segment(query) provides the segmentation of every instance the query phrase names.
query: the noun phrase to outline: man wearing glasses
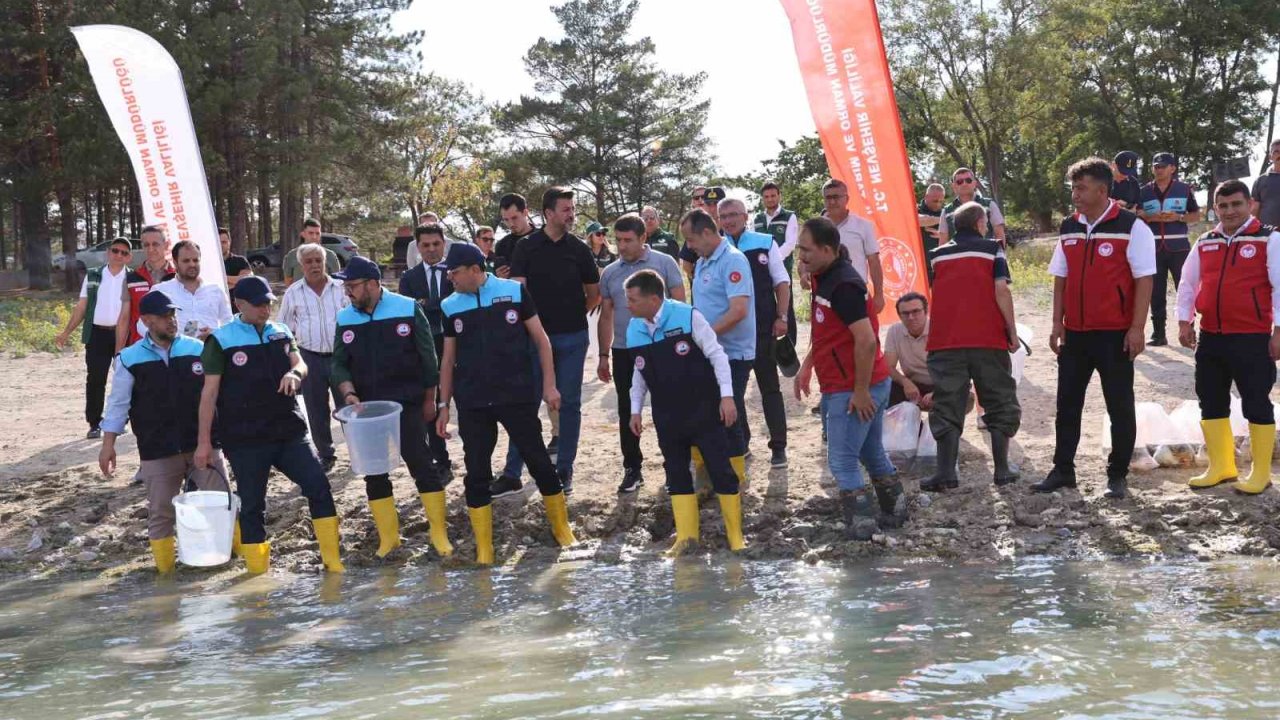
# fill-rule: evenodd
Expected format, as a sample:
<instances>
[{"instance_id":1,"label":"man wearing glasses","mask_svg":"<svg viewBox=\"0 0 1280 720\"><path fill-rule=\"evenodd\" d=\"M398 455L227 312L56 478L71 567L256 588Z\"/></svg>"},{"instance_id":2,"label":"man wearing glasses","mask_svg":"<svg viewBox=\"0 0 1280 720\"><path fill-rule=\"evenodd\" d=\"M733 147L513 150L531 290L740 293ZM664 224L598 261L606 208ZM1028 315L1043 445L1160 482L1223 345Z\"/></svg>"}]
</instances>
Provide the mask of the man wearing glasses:
<instances>
[{"instance_id":1,"label":"man wearing glasses","mask_svg":"<svg viewBox=\"0 0 1280 720\"><path fill-rule=\"evenodd\" d=\"M927 347L929 332L928 299L918 292L910 292L897 299L896 308L900 321L888 327L883 347L884 358L892 380L889 399L889 406L908 401L914 403L925 412L932 408L933 382L927 367Z\"/></svg>"},{"instance_id":2,"label":"man wearing glasses","mask_svg":"<svg viewBox=\"0 0 1280 720\"><path fill-rule=\"evenodd\" d=\"M654 206L645 206L640 213L640 219L644 222L645 232L644 242L652 249L667 254L675 260L679 260L680 247L678 241L674 235L664 230L660 225L660 213Z\"/></svg>"},{"instance_id":3,"label":"man wearing glasses","mask_svg":"<svg viewBox=\"0 0 1280 720\"><path fill-rule=\"evenodd\" d=\"M843 181L833 178L825 183L822 190L826 217L831 220L839 232L842 245L846 248L853 266L863 280L872 284L874 294L871 299L872 326L878 331L877 314L883 310L885 300L883 290L883 271L879 254L879 245L876 227L868 220L848 210L849 190ZM801 275L808 274L801 263Z\"/></svg>"},{"instance_id":4,"label":"man wearing glasses","mask_svg":"<svg viewBox=\"0 0 1280 720\"><path fill-rule=\"evenodd\" d=\"M82 284L79 299L64 329L56 337L55 342L60 349L65 347L72 332L83 322L81 340L85 347L85 358L87 373L85 388L85 417L89 427L86 437L93 440L101 437L100 424L102 420L107 379L112 360L116 353L116 334L118 322L122 315L128 316L126 280L130 273L127 264L131 256L131 246L127 238L115 238L109 246L106 266L89 269Z\"/></svg>"},{"instance_id":5,"label":"man wearing glasses","mask_svg":"<svg viewBox=\"0 0 1280 720\"><path fill-rule=\"evenodd\" d=\"M1175 294L1180 284L1182 267L1190 251L1189 225L1200 220L1200 210L1192 189L1185 183L1177 179L1177 158L1170 152L1159 152L1153 158L1154 181L1141 188L1141 204L1135 213L1149 224L1156 240L1156 268L1151 297L1152 334L1148 344L1155 346L1167 346L1166 327L1167 289L1169 276L1172 276Z\"/></svg>"},{"instance_id":6,"label":"man wearing glasses","mask_svg":"<svg viewBox=\"0 0 1280 720\"><path fill-rule=\"evenodd\" d=\"M176 273L174 266L170 263L169 243L163 229L157 226L145 226L140 234L140 238L145 258L143 263L136 270L129 272L126 278L127 291L129 300L129 311L127 315L122 312L117 324L115 353L119 353L128 345L140 339L145 329L141 324L139 306L142 298L161 282L173 278Z\"/></svg>"},{"instance_id":7,"label":"man wearing glasses","mask_svg":"<svg viewBox=\"0 0 1280 720\"><path fill-rule=\"evenodd\" d=\"M962 167L954 171L952 178L953 200L945 207L938 229L938 246L949 242L950 228L954 225L952 217L959 207L968 202L977 202L986 210L988 223L986 234L987 239L996 239L1003 247L1006 242L1005 222L999 207L994 201L985 197L979 192L976 177L971 169Z\"/></svg>"}]
</instances>

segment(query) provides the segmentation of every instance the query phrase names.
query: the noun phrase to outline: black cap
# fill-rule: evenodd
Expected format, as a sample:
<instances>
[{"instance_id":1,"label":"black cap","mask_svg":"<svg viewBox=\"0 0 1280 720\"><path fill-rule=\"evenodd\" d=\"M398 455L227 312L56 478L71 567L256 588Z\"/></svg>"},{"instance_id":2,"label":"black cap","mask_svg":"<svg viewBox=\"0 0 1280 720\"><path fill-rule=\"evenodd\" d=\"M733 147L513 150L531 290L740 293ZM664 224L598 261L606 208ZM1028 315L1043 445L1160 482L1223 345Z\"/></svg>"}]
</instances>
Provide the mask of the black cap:
<instances>
[{"instance_id":1,"label":"black cap","mask_svg":"<svg viewBox=\"0 0 1280 720\"><path fill-rule=\"evenodd\" d=\"M244 300L255 306L260 306L268 304L276 299L267 281L263 277L250 275L242 278L237 282L232 291L233 299Z\"/></svg>"},{"instance_id":2,"label":"black cap","mask_svg":"<svg viewBox=\"0 0 1280 720\"><path fill-rule=\"evenodd\" d=\"M376 263L362 256L354 256L349 259L345 268L332 276L338 279L346 281L351 280L380 280L382 276L380 269Z\"/></svg>"},{"instance_id":3,"label":"black cap","mask_svg":"<svg viewBox=\"0 0 1280 720\"><path fill-rule=\"evenodd\" d=\"M455 243L450 246L445 262L447 270L452 271L463 267L474 266L483 266L485 262L485 257L479 248L473 245L464 243Z\"/></svg>"},{"instance_id":4,"label":"black cap","mask_svg":"<svg viewBox=\"0 0 1280 720\"><path fill-rule=\"evenodd\" d=\"M139 304L139 313L142 315L166 315L179 309L177 305L173 304L170 297L162 291L158 290L152 290L143 297Z\"/></svg>"},{"instance_id":5,"label":"black cap","mask_svg":"<svg viewBox=\"0 0 1280 720\"><path fill-rule=\"evenodd\" d=\"M1176 167L1178 163L1176 156L1172 153L1168 152L1159 152L1154 155L1152 159L1153 165L1171 165Z\"/></svg>"},{"instance_id":6,"label":"black cap","mask_svg":"<svg viewBox=\"0 0 1280 720\"><path fill-rule=\"evenodd\" d=\"M1116 154L1113 161L1122 174L1129 177L1138 177L1138 172L1137 165L1140 158L1136 152L1126 150Z\"/></svg>"},{"instance_id":7,"label":"black cap","mask_svg":"<svg viewBox=\"0 0 1280 720\"><path fill-rule=\"evenodd\" d=\"M713 203L717 203L725 198L727 194L725 188L721 186L713 186L707 188L703 197L705 203L711 204Z\"/></svg>"}]
</instances>

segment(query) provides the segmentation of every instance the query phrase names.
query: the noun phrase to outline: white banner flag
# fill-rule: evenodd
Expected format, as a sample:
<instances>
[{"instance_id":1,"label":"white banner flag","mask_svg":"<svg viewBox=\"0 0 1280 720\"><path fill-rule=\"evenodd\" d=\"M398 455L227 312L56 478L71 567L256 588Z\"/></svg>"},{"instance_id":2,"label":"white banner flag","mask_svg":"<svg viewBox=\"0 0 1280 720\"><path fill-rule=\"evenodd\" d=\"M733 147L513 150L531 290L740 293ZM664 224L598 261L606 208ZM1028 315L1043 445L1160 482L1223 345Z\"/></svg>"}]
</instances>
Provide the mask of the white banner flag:
<instances>
[{"instance_id":1,"label":"white banner flag","mask_svg":"<svg viewBox=\"0 0 1280 720\"><path fill-rule=\"evenodd\" d=\"M114 127L131 160L139 190L146 224L163 227L171 244L184 240L195 241L201 249L201 276L204 281L227 288L215 218L181 73L171 55L150 36L128 27L112 25L91 25L70 28L86 59L97 90Z\"/></svg>"}]
</instances>

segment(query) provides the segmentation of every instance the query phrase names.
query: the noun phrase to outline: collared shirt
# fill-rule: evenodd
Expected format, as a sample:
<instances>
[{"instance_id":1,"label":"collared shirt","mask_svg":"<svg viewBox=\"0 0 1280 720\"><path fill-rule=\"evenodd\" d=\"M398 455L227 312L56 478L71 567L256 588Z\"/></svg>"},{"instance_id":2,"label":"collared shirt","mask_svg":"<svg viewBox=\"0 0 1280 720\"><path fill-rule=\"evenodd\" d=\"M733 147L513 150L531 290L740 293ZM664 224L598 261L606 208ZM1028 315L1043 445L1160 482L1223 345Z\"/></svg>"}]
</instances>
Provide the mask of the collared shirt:
<instances>
[{"instance_id":1,"label":"collared shirt","mask_svg":"<svg viewBox=\"0 0 1280 720\"><path fill-rule=\"evenodd\" d=\"M885 354L894 353L897 358L897 364L902 374L915 383L932 386L933 382L927 366L927 345L929 337L929 326L926 320L926 325L920 337L913 337L902 322L896 323L888 328L882 350Z\"/></svg>"},{"instance_id":2,"label":"collared shirt","mask_svg":"<svg viewBox=\"0 0 1280 720\"><path fill-rule=\"evenodd\" d=\"M123 287L129 271L129 267L122 267L119 273L112 275L109 266L103 266L101 274L101 278L92 317L85 320L95 325L114 327L119 319L124 295ZM80 291L79 297L85 300L88 296L88 278L87 274Z\"/></svg>"},{"instance_id":3,"label":"collared shirt","mask_svg":"<svg viewBox=\"0 0 1280 720\"><path fill-rule=\"evenodd\" d=\"M783 243L780 247L780 252L783 258L789 257L794 250L798 242L798 222L796 214L793 212L788 220L785 232L785 238ZM771 215L766 208L764 214L767 222L770 223L785 209L780 205Z\"/></svg>"},{"instance_id":4,"label":"collared shirt","mask_svg":"<svg viewBox=\"0 0 1280 720\"><path fill-rule=\"evenodd\" d=\"M748 297L747 316L718 337L730 360L753 360L755 356L756 326L753 281L750 266L744 254L738 250L726 238L721 238L720 244L710 257L699 257L695 265L693 288L693 306L713 325L729 310L732 297Z\"/></svg>"},{"instance_id":5,"label":"collared shirt","mask_svg":"<svg viewBox=\"0 0 1280 720\"><path fill-rule=\"evenodd\" d=\"M587 244L571 232L567 232L558 240L552 240L542 228L518 242L512 258L510 273L511 278L524 278L526 286L538 304L540 317L548 335L573 333L587 330L585 286L599 284L599 271L593 254Z\"/></svg>"},{"instance_id":6,"label":"collared shirt","mask_svg":"<svg viewBox=\"0 0 1280 720\"><path fill-rule=\"evenodd\" d=\"M874 223L850 211L845 220L836 225L842 244L848 252L851 263L865 283L870 284L868 257L879 253L880 249L877 232Z\"/></svg>"},{"instance_id":7,"label":"collared shirt","mask_svg":"<svg viewBox=\"0 0 1280 720\"><path fill-rule=\"evenodd\" d=\"M110 432L118 435L124 432L131 406L134 378L131 372L124 365L121 358L118 354L113 361L112 383L100 427L103 432ZM144 344L167 364L169 363L169 349L158 346L150 338L148 332L139 342Z\"/></svg>"},{"instance_id":8,"label":"collared shirt","mask_svg":"<svg viewBox=\"0 0 1280 720\"><path fill-rule=\"evenodd\" d=\"M721 398L729 398L734 397L729 359L719 342L712 327L698 310L694 309L692 313L692 335L695 343L713 367ZM630 396L632 414L638 414L643 408L648 389L640 368L634 368ZM641 320L652 335L661 321L665 303L651 320Z\"/></svg>"},{"instance_id":9,"label":"collared shirt","mask_svg":"<svg viewBox=\"0 0 1280 720\"><path fill-rule=\"evenodd\" d=\"M341 281L326 276L326 283L320 294L313 290L304 278L288 287L283 295L277 316L277 320L287 326L297 339L301 348L318 353L333 353L338 312L350 304Z\"/></svg>"},{"instance_id":10,"label":"collared shirt","mask_svg":"<svg viewBox=\"0 0 1280 720\"><path fill-rule=\"evenodd\" d=\"M667 298L671 297L671 287L683 287L683 277L675 260L669 255L646 246L640 259L630 264L620 257L605 268L601 275L600 286L602 298L610 300L613 304L613 321L614 330L612 348L617 349L625 348L627 328L631 318L626 302L625 281L635 273L642 270L653 270L662 278L667 288Z\"/></svg>"},{"instance_id":11,"label":"collared shirt","mask_svg":"<svg viewBox=\"0 0 1280 720\"><path fill-rule=\"evenodd\" d=\"M163 291L179 309L176 313L179 333L193 337L199 329L215 329L231 321L232 317L228 296L219 285L201 282L194 292L189 292L178 277L157 284L153 289Z\"/></svg>"},{"instance_id":12,"label":"collared shirt","mask_svg":"<svg viewBox=\"0 0 1280 720\"><path fill-rule=\"evenodd\" d=\"M1130 231L1126 254L1134 279L1154 275L1156 271L1155 256L1155 238L1151 229L1142 219L1137 219ZM1048 268L1050 274L1057 277L1068 277L1068 262L1061 243L1057 243ZM1112 201L1106 210L1091 223L1081 214L1077 214L1077 219L1086 226L1086 235L1092 235L1095 227L1111 213L1111 207L1116 204Z\"/></svg>"}]
</instances>

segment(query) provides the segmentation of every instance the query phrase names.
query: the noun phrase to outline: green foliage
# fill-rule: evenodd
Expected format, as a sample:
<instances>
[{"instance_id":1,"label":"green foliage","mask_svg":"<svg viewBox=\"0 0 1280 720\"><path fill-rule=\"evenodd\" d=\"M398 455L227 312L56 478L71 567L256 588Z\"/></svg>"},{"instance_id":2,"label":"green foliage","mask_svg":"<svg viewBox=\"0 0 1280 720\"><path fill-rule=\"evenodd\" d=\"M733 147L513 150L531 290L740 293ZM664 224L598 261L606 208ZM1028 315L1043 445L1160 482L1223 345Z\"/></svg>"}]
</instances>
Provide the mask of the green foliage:
<instances>
[{"instance_id":1,"label":"green foliage","mask_svg":"<svg viewBox=\"0 0 1280 720\"><path fill-rule=\"evenodd\" d=\"M1021 244L1009 249L1007 256L1015 292L1046 291L1052 292L1053 276L1049 274L1048 267L1056 244L1051 241L1035 241Z\"/></svg>"},{"instance_id":2,"label":"green foliage","mask_svg":"<svg viewBox=\"0 0 1280 720\"><path fill-rule=\"evenodd\" d=\"M54 340L59 331L68 322L74 302L68 298L51 295L19 297L0 300L0 352L10 353L15 357L22 357L33 352L59 352ZM78 333L73 336L78 341Z\"/></svg>"},{"instance_id":3,"label":"green foliage","mask_svg":"<svg viewBox=\"0 0 1280 720\"><path fill-rule=\"evenodd\" d=\"M790 145L783 141L779 141L780 151L775 157L762 163L762 171L726 180L730 184L746 187L756 194L763 182L771 180L781 187L783 206L796 212L801 220L819 215L823 209L821 187L830 176L824 152L817 134L803 137Z\"/></svg>"}]
</instances>

